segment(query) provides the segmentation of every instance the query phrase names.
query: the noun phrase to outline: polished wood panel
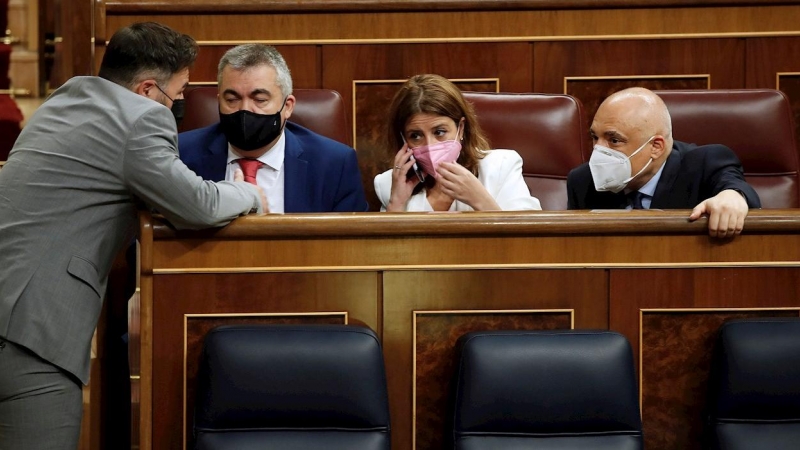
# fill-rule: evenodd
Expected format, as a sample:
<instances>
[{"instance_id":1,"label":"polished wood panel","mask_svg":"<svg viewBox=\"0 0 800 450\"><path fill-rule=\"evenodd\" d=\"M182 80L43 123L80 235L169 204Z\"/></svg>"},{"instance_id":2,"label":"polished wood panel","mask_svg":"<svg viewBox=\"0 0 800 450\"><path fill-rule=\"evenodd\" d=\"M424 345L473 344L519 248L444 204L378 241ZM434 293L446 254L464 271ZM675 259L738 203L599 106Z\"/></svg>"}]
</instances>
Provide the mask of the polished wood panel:
<instances>
[{"instance_id":1,"label":"polished wood panel","mask_svg":"<svg viewBox=\"0 0 800 450\"><path fill-rule=\"evenodd\" d=\"M386 152L386 131L389 125L389 119L387 109L399 87L407 80L366 81L354 81L354 121L355 133L354 140L359 162L362 177L362 181L371 211L379 211L381 206L374 189L374 177L392 167L395 152ZM454 80L455 84L463 91L494 92L499 91L498 80Z\"/></svg>"},{"instance_id":2,"label":"polished wood panel","mask_svg":"<svg viewBox=\"0 0 800 450\"><path fill-rule=\"evenodd\" d=\"M333 0L296 2L296 0L237 0L233 1L205 0L195 0L171 3L165 3L160 0L113 0L105 2L110 10L119 13L145 11L172 12L212 12L245 11L271 13L283 11L384 11L483 10L503 9L507 10L524 9L578 9L664 7L698 6L697 0L507 0L488 2L481 0L397 0L390 2L375 0ZM706 0L701 3L705 6L721 5L725 6L734 5L797 4L797 0L772 0L764 1L742 0Z\"/></svg>"},{"instance_id":3,"label":"polished wood panel","mask_svg":"<svg viewBox=\"0 0 800 450\"><path fill-rule=\"evenodd\" d=\"M291 73L294 88L321 88L321 82L322 70L320 65L321 51L320 47L312 45L300 45L298 46L277 46L276 48L284 58ZM217 69L221 58L226 51L233 47L233 45L200 45L197 59L191 70L191 83L216 84L217 80Z\"/></svg>"},{"instance_id":4,"label":"polished wood panel","mask_svg":"<svg viewBox=\"0 0 800 450\"><path fill-rule=\"evenodd\" d=\"M425 12L342 13L334 15L321 13L250 15L246 14L174 15L104 15L109 32L135 20L160 20L201 40L200 56L191 77L194 82L214 82L217 62L223 50L235 44L256 41L279 44L293 70L297 87L320 87L339 91L344 97L347 109L353 112L353 82L359 80L403 79L416 73L433 72L452 78L498 78L501 92L573 93L587 105L587 120L591 120L595 104L611 91L635 83L658 88L698 88L699 80L686 78L683 83L667 77L710 76L710 88L776 87L776 73L798 71L800 36L770 36L781 22L789 20L793 25L782 30L795 34L800 7L766 6L752 10L746 7L619 10L556 10L540 16L545 11ZM621 78L638 76L653 77L607 85L594 84L588 89L577 89L575 77ZM362 174L366 191L372 191L371 174ZM375 160L368 155L364 168L374 170ZM367 134L372 130L354 125L356 133ZM97 41L96 58L102 56L102 43ZM442 27L448 23L459 23L459 27ZM659 31L654 24L669 26ZM714 38L699 38L709 32ZM651 82L659 77L663 83ZM587 13L573 17L569 14Z\"/></svg>"},{"instance_id":5,"label":"polished wood panel","mask_svg":"<svg viewBox=\"0 0 800 450\"><path fill-rule=\"evenodd\" d=\"M796 142L798 142L798 149L800 149L800 72L787 74L778 74L778 88L788 96L793 115L794 121Z\"/></svg>"},{"instance_id":6,"label":"polished wood panel","mask_svg":"<svg viewBox=\"0 0 800 450\"><path fill-rule=\"evenodd\" d=\"M141 418L142 405L141 404L141 388L140 383L141 371L140 367L141 353L142 346L140 342L140 296L138 291L130 298L128 306L128 349L127 353L129 364L130 392L130 409L129 413L130 421L130 430L129 437L132 449L138 449L140 440Z\"/></svg>"},{"instance_id":7,"label":"polished wood panel","mask_svg":"<svg viewBox=\"0 0 800 450\"><path fill-rule=\"evenodd\" d=\"M499 39L526 41L548 38L573 39L577 37L666 36L723 36L727 33L774 33L797 34L797 7L793 5L764 5L757 6L699 7L670 8L518 10L493 9L486 11L440 11L430 10L407 12L367 12L357 11L332 14L328 12L289 11L264 13L246 10L200 14L194 11L175 14L151 9L137 11L130 14L107 6L107 28L109 32L131 23L146 20L156 20L187 33L202 41L245 41L260 40L274 43L297 41L318 43L336 40L413 40L434 39L442 41L469 40L476 42ZM176 6L185 2L170 2Z\"/></svg>"},{"instance_id":8,"label":"polished wood panel","mask_svg":"<svg viewBox=\"0 0 800 450\"><path fill-rule=\"evenodd\" d=\"M404 80L415 74L435 73L451 79L498 79L499 91L512 92L525 92L530 90L532 82L531 77L532 57L530 43L450 43L445 44L323 45L323 87L336 90L344 97L347 109L352 111L353 86L356 81L383 80ZM418 25L407 23L412 28Z\"/></svg>"},{"instance_id":9,"label":"polished wood panel","mask_svg":"<svg viewBox=\"0 0 800 450\"><path fill-rule=\"evenodd\" d=\"M745 66L744 41L737 39L671 39L667 40L610 40L559 42L534 42L534 91L539 92L564 92L568 77L599 77L616 78L642 76L649 77L661 77L695 75L709 75L711 88L736 88L744 85L744 70ZM589 102L590 98L580 100Z\"/></svg>"},{"instance_id":10,"label":"polished wood panel","mask_svg":"<svg viewBox=\"0 0 800 450\"><path fill-rule=\"evenodd\" d=\"M453 400L448 396L453 389L452 382L457 362L456 341L463 335L469 332L491 330L548 330L572 328L572 311L550 312L546 310L534 311L423 311L414 313L414 392L413 396L414 408L414 449L445 448L447 440L443 437L448 434L448 426L452 425L447 419L452 413L447 404Z\"/></svg>"},{"instance_id":11,"label":"polished wood panel","mask_svg":"<svg viewBox=\"0 0 800 450\"><path fill-rule=\"evenodd\" d=\"M184 346L198 338L197 321L187 330L192 332L191 336L184 338L184 322L186 314L205 314L241 316L247 314L276 313L288 315L309 312L348 312L349 323L358 323L378 330L378 309L379 301L375 274L359 272L331 273L256 274L160 275L154 277L153 293L154 297L153 313L154 341L161 343L153 349L153 378L159 381L153 385L154 413L153 429L154 449L170 449L183 448L183 433L175 431L183 429L184 408L183 389Z\"/></svg>"},{"instance_id":12,"label":"polished wood panel","mask_svg":"<svg viewBox=\"0 0 800 450\"><path fill-rule=\"evenodd\" d=\"M41 32L54 31L54 49L52 71L48 80L50 87L58 87L73 76L96 74L93 70L92 50L94 45L92 41L93 36L92 17L93 1L48 0L44 5L43 9L54 8L54 30L45 29ZM45 69L49 68L49 64L44 65Z\"/></svg>"},{"instance_id":13,"label":"polished wood panel","mask_svg":"<svg viewBox=\"0 0 800 450\"><path fill-rule=\"evenodd\" d=\"M800 72L800 37L754 37L746 39L746 50L748 63L746 69L746 88L766 88L777 89L777 74L784 72Z\"/></svg>"},{"instance_id":14,"label":"polished wood panel","mask_svg":"<svg viewBox=\"0 0 800 450\"><path fill-rule=\"evenodd\" d=\"M700 450L707 447L703 445L703 432L706 419L707 386L712 352L719 327L727 320L766 317L798 317L799 308L794 310L756 310L744 311L720 309L704 310L642 310L641 340L641 386L648 388L642 390L641 401L645 441L645 447L666 450Z\"/></svg>"},{"instance_id":15,"label":"polished wood panel","mask_svg":"<svg viewBox=\"0 0 800 450\"><path fill-rule=\"evenodd\" d=\"M792 307L799 308L800 286L796 281L800 275L800 267L796 264L786 268L719 268L610 270L610 328L626 335L635 350L635 360L639 361L643 404L643 421L648 447L670 449L698 448L699 425L694 423L702 409L704 397L698 394L704 387L693 385L707 378L708 357L713 327L738 313L730 311L702 311L703 308L771 308ZM653 309L680 314L671 318L672 322L657 314ZM770 316L787 314L779 311L763 314ZM789 315L798 316L796 310ZM640 329L640 314L643 322Z\"/></svg>"},{"instance_id":16,"label":"polished wood panel","mask_svg":"<svg viewBox=\"0 0 800 450\"><path fill-rule=\"evenodd\" d=\"M182 408L184 419L184 448L194 449L193 430L193 413L195 405L196 391L196 379L200 364L205 336L212 329L220 326L235 325L310 324L347 324L347 313L316 313L312 314L302 313L268 313L266 314L213 314L185 315L184 354L183 380L184 384L184 401Z\"/></svg>"},{"instance_id":17,"label":"polished wood panel","mask_svg":"<svg viewBox=\"0 0 800 450\"><path fill-rule=\"evenodd\" d=\"M746 73L746 88L761 88L780 89L788 96L795 119L795 134L800 145L800 38L758 38L748 39L746 48L748 61Z\"/></svg>"}]
</instances>

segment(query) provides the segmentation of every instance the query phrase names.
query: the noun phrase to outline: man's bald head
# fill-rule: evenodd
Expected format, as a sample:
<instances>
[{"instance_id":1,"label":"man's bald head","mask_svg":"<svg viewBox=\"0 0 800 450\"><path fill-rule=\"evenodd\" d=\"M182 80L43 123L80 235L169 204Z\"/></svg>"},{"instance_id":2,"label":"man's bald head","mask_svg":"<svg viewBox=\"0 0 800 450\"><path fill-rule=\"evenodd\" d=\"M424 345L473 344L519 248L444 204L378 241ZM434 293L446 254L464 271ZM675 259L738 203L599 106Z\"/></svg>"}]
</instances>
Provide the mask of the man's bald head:
<instances>
[{"instance_id":1,"label":"man's bald head","mask_svg":"<svg viewBox=\"0 0 800 450\"><path fill-rule=\"evenodd\" d=\"M672 143L672 131L671 118L663 100L650 90L639 87L635 87L619 91L611 95L603 102L598 110L597 115L607 114L616 118L621 126L626 127L629 134L633 135L635 133L643 140L655 135L661 135L668 143L670 148Z\"/></svg>"}]
</instances>

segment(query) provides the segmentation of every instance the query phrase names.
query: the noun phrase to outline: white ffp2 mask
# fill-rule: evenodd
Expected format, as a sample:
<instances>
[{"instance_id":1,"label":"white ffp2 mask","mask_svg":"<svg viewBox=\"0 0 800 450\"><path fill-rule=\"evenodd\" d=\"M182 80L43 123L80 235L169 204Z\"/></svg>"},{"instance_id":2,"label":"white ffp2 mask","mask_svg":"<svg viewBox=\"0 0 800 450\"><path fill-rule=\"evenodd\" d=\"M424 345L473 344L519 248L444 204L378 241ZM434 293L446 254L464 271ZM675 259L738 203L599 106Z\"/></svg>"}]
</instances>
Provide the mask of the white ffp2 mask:
<instances>
[{"instance_id":1,"label":"white ffp2 mask","mask_svg":"<svg viewBox=\"0 0 800 450\"><path fill-rule=\"evenodd\" d=\"M656 136L652 136L641 146L629 156L619 151L600 145L595 145L590 158L589 164L595 187L598 192L609 191L614 193L618 193L626 187L628 183L644 171L654 159L651 158L641 170L634 175L630 175L632 171L631 166L630 159L645 147Z\"/></svg>"}]
</instances>

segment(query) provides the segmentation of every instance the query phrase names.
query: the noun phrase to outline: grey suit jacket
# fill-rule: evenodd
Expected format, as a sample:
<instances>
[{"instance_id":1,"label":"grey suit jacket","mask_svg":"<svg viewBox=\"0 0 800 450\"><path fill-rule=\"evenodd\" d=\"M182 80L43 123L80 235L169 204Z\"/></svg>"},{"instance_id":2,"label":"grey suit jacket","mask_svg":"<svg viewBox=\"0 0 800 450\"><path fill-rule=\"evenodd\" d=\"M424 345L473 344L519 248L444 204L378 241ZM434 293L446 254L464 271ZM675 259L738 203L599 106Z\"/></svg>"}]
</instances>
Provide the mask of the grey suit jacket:
<instances>
[{"instance_id":1,"label":"grey suit jacket","mask_svg":"<svg viewBox=\"0 0 800 450\"><path fill-rule=\"evenodd\" d=\"M224 225L237 216L261 205L255 186L241 183L203 181L178 159L176 124L168 108L109 81L95 77L75 77L54 92L32 117L17 140L6 164L0 171L0 336L29 349L44 359L73 374L86 384L88 378L91 338L100 312L109 270L115 256L123 246L130 243L137 227L136 198L155 208L178 228L198 228Z\"/></svg>"}]
</instances>

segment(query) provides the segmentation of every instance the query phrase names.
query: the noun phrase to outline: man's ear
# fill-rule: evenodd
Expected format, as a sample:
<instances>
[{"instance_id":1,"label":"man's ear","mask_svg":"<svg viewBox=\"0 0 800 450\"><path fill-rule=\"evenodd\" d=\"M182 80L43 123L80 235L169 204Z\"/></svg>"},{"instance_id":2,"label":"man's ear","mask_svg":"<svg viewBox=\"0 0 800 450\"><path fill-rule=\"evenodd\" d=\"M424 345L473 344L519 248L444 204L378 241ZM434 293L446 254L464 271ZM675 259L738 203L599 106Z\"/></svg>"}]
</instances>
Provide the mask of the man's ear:
<instances>
[{"instance_id":1,"label":"man's ear","mask_svg":"<svg viewBox=\"0 0 800 450\"><path fill-rule=\"evenodd\" d=\"M655 160L659 158L663 155L666 150L666 145L667 145L666 141L662 135L656 135L653 139L651 143L651 150L650 154L651 158Z\"/></svg>"},{"instance_id":2,"label":"man's ear","mask_svg":"<svg viewBox=\"0 0 800 450\"><path fill-rule=\"evenodd\" d=\"M296 99L293 95L289 95L286 99L283 109L283 115L286 120L290 118L293 111L295 105Z\"/></svg>"},{"instance_id":3,"label":"man's ear","mask_svg":"<svg viewBox=\"0 0 800 450\"><path fill-rule=\"evenodd\" d=\"M153 94L152 90L157 90L156 84L155 80L150 79L146 79L141 81L135 85L133 91L138 94L150 98L154 98L149 96Z\"/></svg>"}]
</instances>

